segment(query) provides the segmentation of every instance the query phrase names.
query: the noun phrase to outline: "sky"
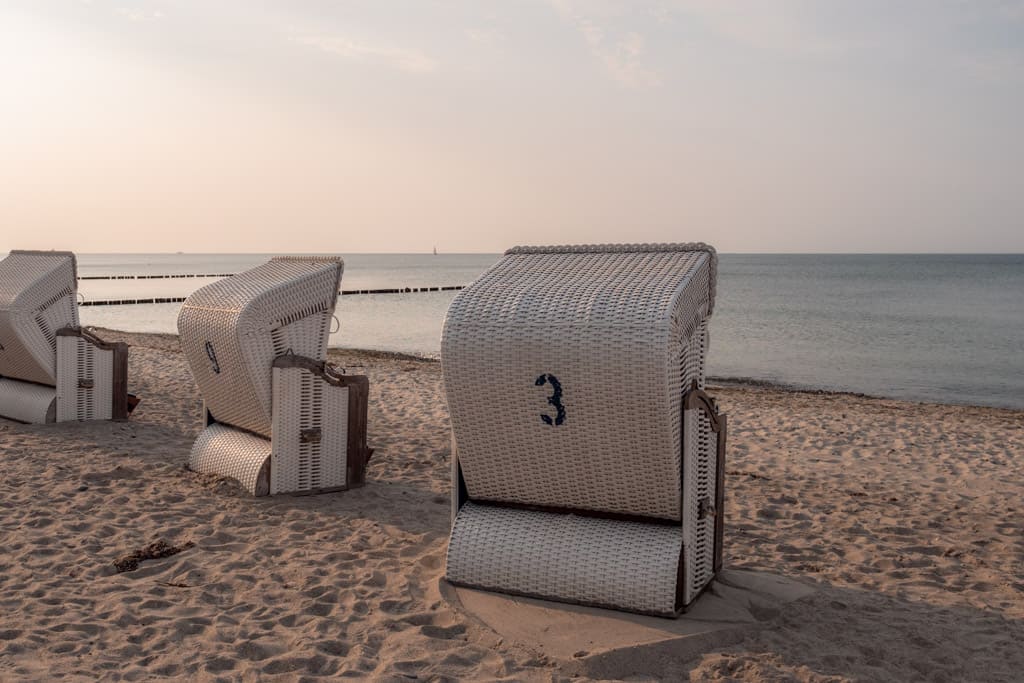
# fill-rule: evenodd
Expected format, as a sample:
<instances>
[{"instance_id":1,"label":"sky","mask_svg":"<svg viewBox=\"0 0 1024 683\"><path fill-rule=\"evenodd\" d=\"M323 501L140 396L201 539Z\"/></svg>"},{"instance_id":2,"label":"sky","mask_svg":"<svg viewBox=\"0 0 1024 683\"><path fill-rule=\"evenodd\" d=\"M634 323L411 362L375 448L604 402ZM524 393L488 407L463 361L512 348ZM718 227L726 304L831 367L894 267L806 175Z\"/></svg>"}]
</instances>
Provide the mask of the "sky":
<instances>
[{"instance_id":1,"label":"sky","mask_svg":"<svg viewBox=\"0 0 1024 683\"><path fill-rule=\"evenodd\" d=\"M5 0L0 6L0 248L69 249L84 252L425 252L497 252L517 244L705 241L725 252L1024 252L1024 0L775 0L661 0L355 1L333 0Z\"/></svg>"}]
</instances>

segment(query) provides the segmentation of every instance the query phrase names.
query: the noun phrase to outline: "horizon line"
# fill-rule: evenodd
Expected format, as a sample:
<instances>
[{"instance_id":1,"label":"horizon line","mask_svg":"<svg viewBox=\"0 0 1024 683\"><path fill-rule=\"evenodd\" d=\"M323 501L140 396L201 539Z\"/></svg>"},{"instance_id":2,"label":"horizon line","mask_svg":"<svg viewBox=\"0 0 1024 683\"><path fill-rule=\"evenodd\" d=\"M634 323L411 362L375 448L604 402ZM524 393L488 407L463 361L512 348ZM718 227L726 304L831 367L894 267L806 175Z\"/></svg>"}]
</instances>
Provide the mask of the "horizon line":
<instances>
[{"instance_id":1,"label":"horizon line","mask_svg":"<svg viewBox=\"0 0 1024 683\"><path fill-rule=\"evenodd\" d=\"M503 255L503 251L447 251L443 252L419 251L352 251L348 252L332 251L222 251L201 252L169 251L128 251L122 252L94 251L74 251L75 255L162 256L212 256L227 255L250 256L299 255L326 255L331 254L346 255L392 255L399 256L422 255L430 256L461 255ZM1024 256L1024 251L965 251L961 252L941 251L931 251L915 252L908 251L872 252L851 251L847 252L824 252L808 251L804 252L772 251L757 252L725 251L715 249L717 253L723 255L750 256L775 255L782 256L967 256ZM68 251L66 250L42 249L38 251ZM9 254L13 248L0 253ZM550 245L554 246L573 246L571 245Z\"/></svg>"}]
</instances>

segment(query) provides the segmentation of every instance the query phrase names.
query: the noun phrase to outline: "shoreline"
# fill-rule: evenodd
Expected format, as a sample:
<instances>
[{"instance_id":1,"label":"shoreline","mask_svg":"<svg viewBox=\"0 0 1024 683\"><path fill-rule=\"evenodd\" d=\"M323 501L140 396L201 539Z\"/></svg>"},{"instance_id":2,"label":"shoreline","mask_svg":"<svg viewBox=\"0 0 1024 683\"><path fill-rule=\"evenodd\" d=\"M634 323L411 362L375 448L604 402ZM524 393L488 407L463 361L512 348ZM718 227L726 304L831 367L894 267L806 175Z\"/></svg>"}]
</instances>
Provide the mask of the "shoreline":
<instances>
[{"instance_id":1,"label":"shoreline","mask_svg":"<svg viewBox=\"0 0 1024 683\"><path fill-rule=\"evenodd\" d=\"M963 402L944 402L912 399L865 393L839 389L812 387L771 380L766 380L748 377L726 377L709 375L706 380L709 387L728 389L762 390L792 394L804 394L814 396L826 396L845 397L878 401L888 401L925 406L972 408L1010 413L1018 413L1024 416L1024 407L995 406ZM328 347L328 353L345 354L354 354L368 359L416 362L440 365L440 358L410 353L383 350L342 347ZM156 338L177 342L178 335L168 333L130 332L109 328L96 327L92 328L100 337L115 335L127 337Z\"/></svg>"}]
</instances>

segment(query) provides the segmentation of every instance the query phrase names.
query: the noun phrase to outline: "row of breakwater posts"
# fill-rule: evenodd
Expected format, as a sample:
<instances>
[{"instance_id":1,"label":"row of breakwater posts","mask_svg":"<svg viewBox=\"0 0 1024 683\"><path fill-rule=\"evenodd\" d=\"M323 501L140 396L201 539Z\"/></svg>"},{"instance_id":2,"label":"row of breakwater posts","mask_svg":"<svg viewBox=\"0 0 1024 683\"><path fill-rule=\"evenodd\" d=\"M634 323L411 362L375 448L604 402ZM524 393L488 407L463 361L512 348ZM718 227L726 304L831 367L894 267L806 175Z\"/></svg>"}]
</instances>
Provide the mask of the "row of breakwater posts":
<instances>
[{"instance_id":1,"label":"row of breakwater posts","mask_svg":"<svg viewBox=\"0 0 1024 683\"><path fill-rule=\"evenodd\" d=\"M339 295L395 294L452 291L457 291L463 289L465 285L455 285L451 286L415 287L373 289L339 290ZM112 299L79 301L79 306L135 305L140 304L150 304L183 303L187 297L152 297L146 298ZM80 276L78 280L123 280L189 278L218 278L229 277L234 274L192 274L170 275L116 275L94 276Z\"/></svg>"},{"instance_id":2,"label":"row of breakwater posts","mask_svg":"<svg viewBox=\"0 0 1024 683\"><path fill-rule=\"evenodd\" d=\"M198 278L221 278L233 276L233 273L222 273L218 274L141 274L111 275L78 276L77 280L129 280L152 279L175 279Z\"/></svg>"}]
</instances>

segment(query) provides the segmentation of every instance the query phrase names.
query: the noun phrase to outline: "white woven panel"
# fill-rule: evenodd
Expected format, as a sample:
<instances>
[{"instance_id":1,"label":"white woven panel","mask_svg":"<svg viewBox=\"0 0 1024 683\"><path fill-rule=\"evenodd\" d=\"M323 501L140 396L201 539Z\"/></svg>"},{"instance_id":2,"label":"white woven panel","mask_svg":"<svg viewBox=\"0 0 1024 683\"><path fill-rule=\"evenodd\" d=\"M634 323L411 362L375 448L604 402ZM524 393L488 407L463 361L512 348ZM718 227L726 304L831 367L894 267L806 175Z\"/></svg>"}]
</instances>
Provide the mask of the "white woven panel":
<instances>
[{"instance_id":1,"label":"white woven panel","mask_svg":"<svg viewBox=\"0 0 1024 683\"><path fill-rule=\"evenodd\" d=\"M689 603L695 595L692 579L696 570L694 547L696 541L699 509L698 488L696 455L699 451L699 431L697 427L698 416L694 410L684 412L684 436L683 509L682 529L683 543L686 553L686 577L691 578L684 590L684 602Z\"/></svg>"},{"instance_id":2,"label":"white woven panel","mask_svg":"<svg viewBox=\"0 0 1024 683\"><path fill-rule=\"evenodd\" d=\"M270 490L271 494L343 487L347 484L347 467L348 387L336 387L303 368L273 368L273 428ZM319 441L302 439L303 431L319 429Z\"/></svg>"},{"instance_id":3,"label":"white woven panel","mask_svg":"<svg viewBox=\"0 0 1024 683\"><path fill-rule=\"evenodd\" d=\"M214 473L237 480L248 491L255 496L258 492L257 485L260 471L271 456L271 444L267 439L220 424L211 424L199 436L193 445L189 462L190 469L202 473Z\"/></svg>"},{"instance_id":4,"label":"white woven panel","mask_svg":"<svg viewBox=\"0 0 1024 683\"><path fill-rule=\"evenodd\" d=\"M56 331L62 327L78 325L78 315L75 297L77 290L75 256L69 252L12 251L0 264L0 375L53 386L56 382Z\"/></svg>"},{"instance_id":5,"label":"white woven panel","mask_svg":"<svg viewBox=\"0 0 1024 683\"><path fill-rule=\"evenodd\" d=\"M694 564L692 573L688 574L691 589L696 596L714 576L714 543L715 515L708 515L702 520L697 521L694 528L693 543L687 550L694 555ZM712 506L716 503L717 435L711 430L709 418L701 412L699 419L699 453L696 459L697 465L697 491L698 499L707 499Z\"/></svg>"},{"instance_id":6,"label":"white woven panel","mask_svg":"<svg viewBox=\"0 0 1024 683\"><path fill-rule=\"evenodd\" d=\"M684 461L689 464L684 476L684 512L689 512L688 522L683 522L686 533L687 572L686 603L696 597L714 575L714 530L715 518L711 514L699 520L700 500L708 500L712 505L716 502L717 437L711 429L710 419L702 408L685 412L687 424L684 429ZM682 386L689 387L692 379L698 379L698 387L704 389L704 368L709 342L706 320L689 342L681 374L684 378Z\"/></svg>"},{"instance_id":7,"label":"white woven panel","mask_svg":"<svg viewBox=\"0 0 1024 683\"><path fill-rule=\"evenodd\" d=\"M57 338L57 421L105 420L112 418L113 367L114 351L98 348L80 337L62 336ZM91 386L81 386L91 382Z\"/></svg>"},{"instance_id":8,"label":"white woven panel","mask_svg":"<svg viewBox=\"0 0 1024 683\"><path fill-rule=\"evenodd\" d=\"M53 405L56 397L56 390L52 387L29 383L11 379L0 378L0 416L26 423L44 423L53 421L54 417Z\"/></svg>"},{"instance_id":9,"label":"white woven panel","mask_svg":"<svg viewBox=\"0 0 1024 683\"><path fill-rule=\"evenodd\" d=\"M629 522L480 505L469 502L460 509L454 525L447 555L447 579L454 583L486 589L654 614L674 615L676 611L676 588L682 540L680 529L674 526Z\"/></svg>"},{"instance_id":10,"label":"white woven panel","mask_svg":"<svg viewBox=\"0 0 1024 683\"><path fill-rule=\"evenodd\" d=\"M629 514L680 520L681 396L686 380L703 374L698 360L680 373L686 349L711 309L715 262L714 251L704 245L639 245L635 246L515 249L452 301L443 329L442 356L446 394L465 481L471 498ZM563 412L550 402L557 394L553 377L557 380Z\"/></svg>"},{"instance_id":11,"label":"white woven panel","mask_svg":"<svg viewBox=\"0 0 1024 683\"><path fill-rule=\"evenodd\" d=\"M343 268L342 259L319 257L278 257L258 267L209 285L193 293L183 304L178 320L180 341L196 382L210 411L218 422L229 424L269 437L271 433L272 392L271 367L273 358L288 351L316 359L323 359Z\"/></svg>"}]
</instances>

